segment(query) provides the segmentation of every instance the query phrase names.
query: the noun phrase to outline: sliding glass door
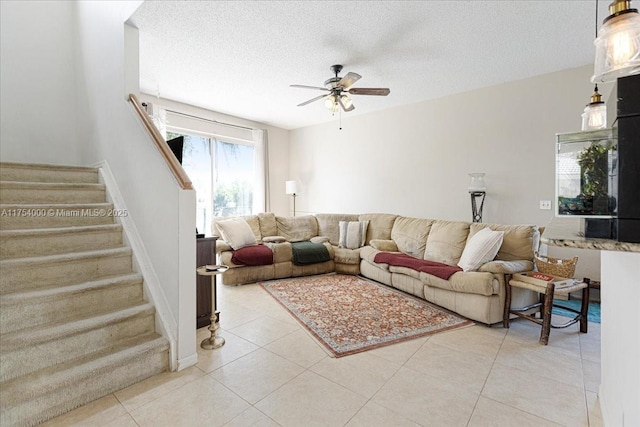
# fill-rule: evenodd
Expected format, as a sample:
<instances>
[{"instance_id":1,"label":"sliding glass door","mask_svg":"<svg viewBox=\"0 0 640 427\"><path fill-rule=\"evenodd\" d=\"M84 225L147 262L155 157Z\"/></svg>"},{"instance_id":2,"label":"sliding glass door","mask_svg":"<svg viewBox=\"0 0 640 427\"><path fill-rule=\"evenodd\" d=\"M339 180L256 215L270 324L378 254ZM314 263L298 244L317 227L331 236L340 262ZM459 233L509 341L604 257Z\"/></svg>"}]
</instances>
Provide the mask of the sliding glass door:
<instances>
[{"instance_id":1,"label":"sliding glass door","mask_svg":"<svg viewBox=\"0 0 640 427\"><path fill-rule=\"evenodd\" d=\"M249 215L256 211L254 207L254 194L260 191L264 191L259 183L256 164L261 160L256 158L256 150L253 144L227 141L213 137L168 131L166 139L171 139L177 136L184 136L184 143L182 165L186 173L192 181L196 193L197 207L197 216L196 221L198 232L209 234L213 217L245 215Z\"/></svg>"}]
</instances>

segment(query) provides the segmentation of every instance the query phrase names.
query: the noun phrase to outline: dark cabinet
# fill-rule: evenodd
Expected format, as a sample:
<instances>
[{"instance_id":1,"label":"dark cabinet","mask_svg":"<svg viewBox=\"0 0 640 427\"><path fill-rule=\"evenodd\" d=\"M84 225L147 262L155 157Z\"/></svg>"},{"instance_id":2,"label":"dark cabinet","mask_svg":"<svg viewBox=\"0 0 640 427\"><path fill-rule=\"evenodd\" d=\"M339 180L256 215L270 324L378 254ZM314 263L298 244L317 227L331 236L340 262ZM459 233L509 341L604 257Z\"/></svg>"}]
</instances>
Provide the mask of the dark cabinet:
<instances>
[{"instance_id":1,"label":"dark cabinet","mask_svg":"<svg viewBox=\"0 0 640 427\"><path fill-rule=\"evenodd\" d=\"M196 318L197 328L201 328L210 325L210 320L212 312L212 295L211 276L206 276L196 275ZM197 248L196 257L197 263L196 267L216 264L216 243L217 237L196 238L197 244Z\"/></svg>"}]
</instances>

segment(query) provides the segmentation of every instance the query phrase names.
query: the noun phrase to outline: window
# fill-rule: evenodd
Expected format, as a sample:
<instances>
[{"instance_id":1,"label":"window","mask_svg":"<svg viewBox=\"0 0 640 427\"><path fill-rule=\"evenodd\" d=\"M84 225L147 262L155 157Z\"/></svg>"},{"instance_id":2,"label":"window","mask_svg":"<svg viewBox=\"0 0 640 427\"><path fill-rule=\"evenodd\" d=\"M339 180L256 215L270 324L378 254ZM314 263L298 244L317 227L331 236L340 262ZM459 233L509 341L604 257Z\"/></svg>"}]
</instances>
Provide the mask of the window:
<instances>
[{"instance_id":1,"label":"window","mask_svg":"<svg viewBox=\"0 0 640 427\"><path fill-rule=\"evenodd\" d=\"M196 222L199 232L208 234L213 217L247 215L264 209L256 207L254 201L263 197L253 197L263 189L259 175L261 161L258 157L256 147L251 143L246 143L227 141L213 137L167 131L167 140L180 136L184 136L184 142L182 166L192 182L196 193L197 212Z\"/></svg>"}]
</instances>

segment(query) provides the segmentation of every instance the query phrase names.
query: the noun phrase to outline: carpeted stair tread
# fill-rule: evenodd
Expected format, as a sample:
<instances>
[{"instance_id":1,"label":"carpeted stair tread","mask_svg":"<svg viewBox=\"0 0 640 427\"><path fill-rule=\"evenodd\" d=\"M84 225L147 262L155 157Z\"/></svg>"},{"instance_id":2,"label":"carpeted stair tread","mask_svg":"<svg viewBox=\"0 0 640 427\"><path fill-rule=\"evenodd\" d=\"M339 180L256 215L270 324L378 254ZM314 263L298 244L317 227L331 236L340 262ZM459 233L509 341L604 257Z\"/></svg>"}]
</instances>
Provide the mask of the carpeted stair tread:
<instances>
[{"instance_id":1,"label":"carpeted stair tread","mask_svg":"<svg viewBox=\"0 0 640 427\"><path fill-rule=\"evenodd\" d=\"M0 259L11 259L56 254L68 252L84 252L96 247L107 248L122 246L123 242L122 235L123 228L119 223L48 228L5 230L0 230Z\"/></svg>"},{"instance_id":2,"label":"carpeted stair tread","mask_svg":"<svg viewBox=\"0 0 640 427\"><path fill-rule=\"evenodd\" d=\"M73 285L52 287L8 294L0 295L0 333L8 333L17 331L27 328L31 329L46 324L62 321L80 316L85 316L124 307L141 302L143 298L143 292L142 287L143 279L141 275L137 273L113 276L97 280L89 281Z\"/></svg>"},{"instance_id":3,"label":"carpeted stair tread","mask_svg":"<svg viewBox=\"0 0 640 427\"><path fill-rule=\"evenodd\" d=\"M3 403L0 425L11 425L19 421L21 425L34 425L44 420L60 414L168 369L168 354L169 346L167 340L155 333L123 342L99 352L4 382L0 387L0 399ZM153 356L160 356L159 360Z\"/></svg>"},{"instance_id":4,"label":"carpeted stair tread","mask_svg":"<svg viewBox=\"0 0 640 427\"><path fill-rule=\"evenodd\" d=\"M155 308L150 303L139 303L130 307L115 311L111 311L89 316L81 316L74 318L66 319L65 321L44 325L38 328L30 328L0 335L2 341L2 345L0 349L0 355L24 346L35 344L40 344L52 341L56 339L72 335L84 331L98 328L102 326L118 322L125 318L136 316L146 316L155 312Z\"/></svg>"},{"instance_id":5,"label":"carpeted stair tread","mask_svg":"<svg viewBox=\"0 0 640 427\"><path fill-rule=\"evenodd\" d=\"M82 226L114 223L114 217L106 214L114 209L112 203L49 203L36 204L4 203L0 204L0 229L4 230L19 229L58 228L68 226Z\"/></svg>"},{"instance_id":6,"label":"carpeted stair tread","mask_svg":"<svg viewBox=\"0 0 640 427\"><path fill-rule=\"evenodd\" d=\"M28 257L6 260L0 260L0 267L5 268L28 266L37 267L38 264L42 264L66 262L73 262L80 259L99 258L99 257L122 254L131 254L131 248L124 246L117 248L110 248L79 252L58 254L32 257Z\"/></svg>"},{"instance_id":7,"label":"carpeted stair tread","mask_svg":"<svg viewBox=\"0 0 640 427\"><path fill-rule=\"evenodd\" d=\"M74 183L40 182L0 181L0 199L4 203L27 203L32 204L36 203L40 204L45 203L97 203L104 202L106 193L104 184L94 183Z\"/></svg>"},{"instance_id":8,"label":"carpeted stair tread","mask_svg":"<svg viewBox=\"0 0 640 427\"><path fill-rule=\"evenodd\" d=\"M91 167L57 165L33 163L0 162L0 180L4 181L55 182L81 182L98 183L98 172L97 168Z\"/></svg>"},{"instance_id":9,"label":"carpeted stair tread","mask_svg":"<svg viewBox=\"0 0 640 427\"><path fill-rule=\"evenodd\" d=\"M85 252L69 253L38 257L1 260L0 264L3 274L0 278L0 294L5 294L24 291L28 289L45 288L52 286L60 286L76 284L87 281L91 277L100 278L132 272L132 250L125 246L120 248L112 248Z\"/></svg>"},{"instance_id":10,"label":"carpeted stair tread","mask_svg":"<svg viewBox=\"0 0 640 427\"><path fill-rule=\"evenodd\" d=\"M61 323L54 325L45 325L41 328L36 328L35 332L28 330L7 334L2 339L4 344L0 355L4 361L0 366L0 381L6 381L21 376L94 353L141 335L145 335L154 332L155 326L154 316L156 311L151 304L141 304L129 308L68 323Z\"/></svg>"},{"instance_id":11,"label":"carpeted stair tread","mask_svg":"<svg viewBox=\"0 0 640 427\"><path fill-rule=\"evenodd\" d=\"M62 287L56 287L41 289L34 289L29 291L0 295L0 308L13 304L25 304L34 301L49 301L61 298L73 297L74 295L110 286L138 282L142 280L142 276L136 272L131 274L118 275L105 278Z\"/></svg>"}]
</instances>

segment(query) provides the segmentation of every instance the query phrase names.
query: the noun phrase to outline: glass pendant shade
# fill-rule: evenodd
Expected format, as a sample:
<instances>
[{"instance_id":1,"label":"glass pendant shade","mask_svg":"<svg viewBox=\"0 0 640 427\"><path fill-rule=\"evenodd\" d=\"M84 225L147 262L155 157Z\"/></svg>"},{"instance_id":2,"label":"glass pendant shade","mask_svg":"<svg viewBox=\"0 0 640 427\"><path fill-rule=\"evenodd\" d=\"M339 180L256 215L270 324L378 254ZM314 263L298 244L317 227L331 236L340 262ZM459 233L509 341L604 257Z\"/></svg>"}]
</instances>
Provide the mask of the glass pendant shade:
<instances>
[{"instance_id":1,"label":"glass pendant shade","mask_svg":"<svg viewBox=\"0 0 640 427\"><path fill-rule=\"evenodd\" d=\"M584 131L602 129L606 128L607 120L606 107L604 103L600 103L598 104L590 104L586 106L582 115L582 130Z\"/></svg>"},{"instance_id":2,"label":"glass pendant shade","mask_svg":"<svg viewBox=\"0 0 640 427\"><path fill-rule=\"evenodd\" d=\"M598 32L598 36L594 42L596 50L594 73L591 82L609 82L621 77L640 73L640 15L636 9L630 9L630 0L615 0L609 7L611 15L605 19L604 24Z\"/></svg>"},{"instance_id":3,"label":"glass pendant shade","mask_svg":"<svg viewBox=\"0 0 640 427\"><path fill-rule=\"evenodd\" d=\"M338 110L339 106L337 102L336 97L333 95L329 95L325 100L325 105L331 112L332 113L336 113Z\"/></svg>"},{"instance_id":4,"label":"glass pendant shade","mask_svg":"<svg viewBox=\"0 0 640 427\"><path fill-rule=\"evenodd\" d=\"M484 177L485 173L469 173L470 179L471 177L470 183L468 189L469 193L480 192L486 192L486 185L484 181Z\"/></svg>"},{"instance_id":5,"label":"glass pendant shade","mask_svg":"<svg viewBox=\"0 0 640 427\"><path fill-rule=\"evenodd\" d=\"M347 95L342 95L341 98L342 104L343 104L345 109L346 109L350 108L353 102Z\"/></svg>"},{"instance_id":6,"label":"glass pendant shade","mask_svg":"<svg viewBox=\"0 0 640 427\"><path fill-rule=\"evenodd\" d=\"M607 123L607 113L605 104L602 100L601 95L599 94L597 85L596 85L589 104L586 106L582 115L582 130L584 131L602 129L606 127Z\"/></svg>"}]
</instances>

